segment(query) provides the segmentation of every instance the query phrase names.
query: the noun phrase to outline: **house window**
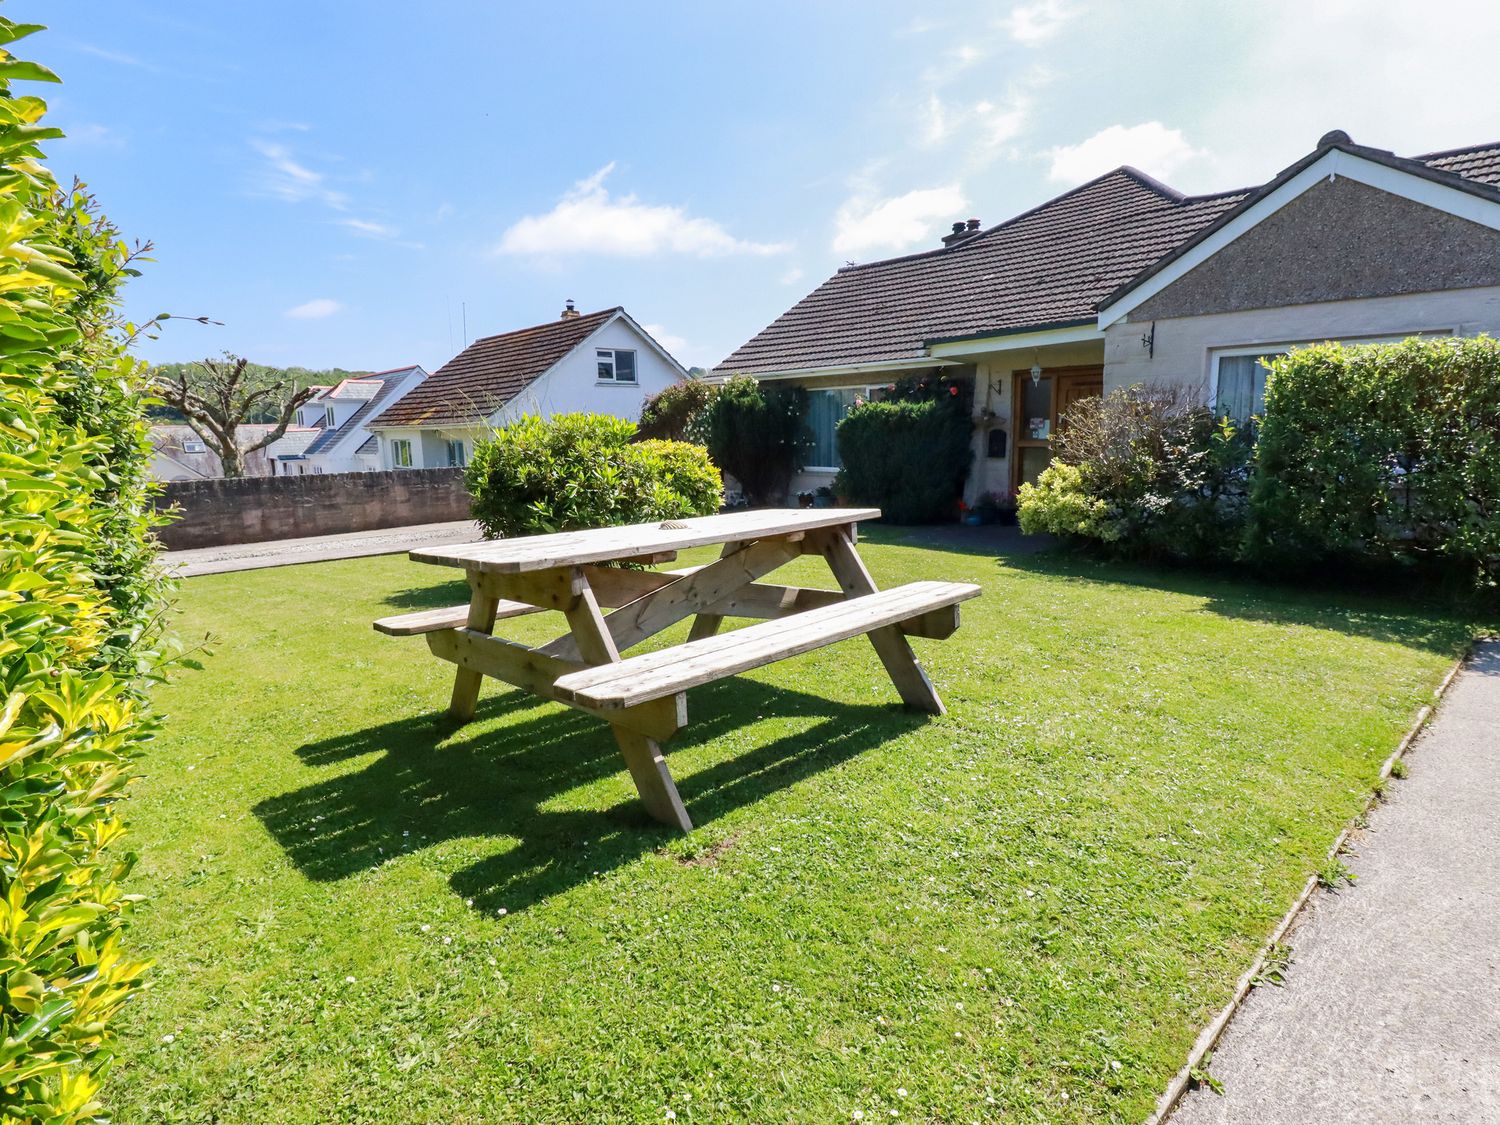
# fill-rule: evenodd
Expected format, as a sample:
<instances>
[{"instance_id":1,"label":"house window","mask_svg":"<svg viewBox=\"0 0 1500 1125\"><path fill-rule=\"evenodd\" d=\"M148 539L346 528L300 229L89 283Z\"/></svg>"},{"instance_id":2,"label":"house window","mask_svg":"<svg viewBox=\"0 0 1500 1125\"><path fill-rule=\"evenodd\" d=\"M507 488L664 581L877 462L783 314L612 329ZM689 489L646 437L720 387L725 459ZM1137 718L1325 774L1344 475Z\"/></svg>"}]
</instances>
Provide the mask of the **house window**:
<instances>
[{"instance_id":1,"label":"house window","mask_svg":"<svg viewBox=\"0 0 1500 1125\"><path fill-rule=\"evenodd\" d=\"M832 471L842 467L837 450L836 433L838 424L856 403L878 400L887 396L889 388L885 385L808 390L807 420L812 436L812 445L808 455L807 469Z\"/></svg>"},{"instance_id":2,"label":"house window","mask_svg":"<svg viewBox=\"0 0 1500 1125\"><path fill-rule=\"evenodd\" d=\"M1286 352L1282 350L1247 354L1219 354L1215 358L1214 397L1215 413L1221 417L1226 416L1240 424L1248 423L1251 418L1263 413L1268 363Z\"/></svg>"},{"instance_id":3,"label":"house window","mask_svg":"<svg viewBox=\"0 0 1500 1125\"><path fill-rule=\"evenodd\" d=\"M636 367L636 354L634 350L622 349L598 348L596 352L598 380L602 382L625 383L633 384L637 382Z\"/></svg>"},{"instance_id":4,"label":"house window","mask_svg":"<svg viewBox=\"0 0 1500 1125\"><path fill-rule=\"evenodd\" d=\"M334 428L335 423L334 420L335 417L334 410L331 406L325 409L324 422L326 428Z\"/></svg>"},{"instance_id":5,"label":"house window","mask_svg":"<svg viewBox=\"0 0 1500 1125\"><path fill-rule=\"evenodd\" d=\"M447 457L447 464L451 467L464 467L466 463L466 454L465 443L461 439L457 440L450 440L446 441Z\"/></svg>"},{"instance_id":6,"label":"house window","mask_svg":"<svg viewBox=\"0 0 1500 1125\"><path fill-rule=\"evenodd\" d=\"M412 446L411 441L406 439L399 439L391 441L391 454L393 466L398 468L405 467L412 467L413 463Z\"/></svg>"}]
</instances>

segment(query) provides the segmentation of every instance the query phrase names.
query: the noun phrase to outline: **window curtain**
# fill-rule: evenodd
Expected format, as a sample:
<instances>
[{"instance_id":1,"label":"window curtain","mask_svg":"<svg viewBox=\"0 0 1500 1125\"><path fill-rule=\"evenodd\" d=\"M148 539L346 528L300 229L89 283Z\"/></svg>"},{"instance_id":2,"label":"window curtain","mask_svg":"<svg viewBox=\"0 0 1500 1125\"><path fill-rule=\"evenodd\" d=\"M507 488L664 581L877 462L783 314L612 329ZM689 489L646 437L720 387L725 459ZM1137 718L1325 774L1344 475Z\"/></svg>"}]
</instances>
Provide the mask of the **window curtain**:
<instances>
[{"instance_id":1,"label":"window curtain","mask_svg":"<svg viewBox=\"0 0 1500 1125\"><path fill-rule=\"evenodd\" d=\"M857 398L862 397L863 388L836 388L809 390L807 421L813 437L813 445L807 462L811 468L836 468L840 466L836 442L836 426L845 417Z\"/></svg>"},{"instance_id":2,"label":"window curtain","mask_svg":"<svg viewBox=\"0 0 1500 1125\"><path fill-rule=\"evenodd\" d=\"M1267 371L1263 363L1277 358L1280 353L1267 353L1258 355L1234 356L1220 356L1218 362L1218 379L1215 401L1217 415L1229 417L1242 425L1254 416L1263 413Z\"/></svg>"}]
</instances>

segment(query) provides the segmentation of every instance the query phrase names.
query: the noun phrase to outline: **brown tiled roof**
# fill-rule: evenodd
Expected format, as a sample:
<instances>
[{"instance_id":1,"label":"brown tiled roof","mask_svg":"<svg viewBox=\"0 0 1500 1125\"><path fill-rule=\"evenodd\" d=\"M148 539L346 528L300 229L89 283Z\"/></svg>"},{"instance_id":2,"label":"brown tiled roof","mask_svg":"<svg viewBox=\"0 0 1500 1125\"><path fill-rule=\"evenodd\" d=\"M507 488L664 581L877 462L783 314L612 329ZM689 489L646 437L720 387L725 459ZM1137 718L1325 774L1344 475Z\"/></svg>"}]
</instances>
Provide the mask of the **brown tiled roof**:
<instances>
[{"instance_id":1,"label":"brown tiled roof","mask_svg":"<svg viewBox=\"0 0 1500 1125\"><path fill-rule=\"evenodd\" d=\"M754 373L921 358L925 341L1080 323L1093 319L1097 301L1243 200L1249 190L1187 198L1133 169L1121 167L971 239L934 251L844 268L718 365L715 374Z\"/></svg>"},{"instance_id":2,"label":"brown tiled roof","mask_svg":"<svg viewBox=\"0 0 1500 1125\"><path fill-rule=\"evenodd\" d=\"M376 427L453 422L471 423L487 417L508 402L622 309L617 307L476 340L417 387L385 411L376 421Z\"/></svg>"},{"instance_id":3,"label":"brown tiled roof","mask_svg":"<svg viewBox=\"0 0 1500 1125\"><path fill-rule=\"evenodd\" d=\"M1500 142L1427 154L1414 158L1429 167L1461 176L1465 179L1487 184L1500 186Z\"/></svg>"}]
</instances>

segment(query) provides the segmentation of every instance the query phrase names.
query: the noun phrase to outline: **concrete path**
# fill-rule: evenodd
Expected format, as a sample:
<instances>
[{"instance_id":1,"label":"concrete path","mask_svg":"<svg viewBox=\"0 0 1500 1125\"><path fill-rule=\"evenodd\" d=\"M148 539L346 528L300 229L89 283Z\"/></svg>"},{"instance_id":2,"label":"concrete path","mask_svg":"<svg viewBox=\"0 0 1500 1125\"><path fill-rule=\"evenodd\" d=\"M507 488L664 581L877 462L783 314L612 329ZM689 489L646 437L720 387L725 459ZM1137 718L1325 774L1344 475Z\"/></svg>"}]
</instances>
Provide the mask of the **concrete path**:
<instances>
[{"instance_id":1,"label":"concrete path","mask_svg":"<svg viewBox=\"0 0 1500 1125\"><path fill-rule=\"evenodd\" d=\"M344 534L187 550L163 552L163 562L176 576L182 577L405 552L419 546L476 540L482 537L478 527L473 521L454 521Z\"/></svg>"},{"instance_id":2,"label":"concrete path","mask_svg":"<svg viewBox=\"0 0 1500 1125\"><path fill-rule=\"evenodd\" d=\"M1222 1097L1202 1088L1188 1094L1169 1125L1376 1125L1400 1122L1500 1125L1500 641L1481 645L1439 706L1436 718L1407 753L1408 779L1390 781L1390 799L1372 811L1369 830L1355 834L1350 865L1358 882L1336 894L1318 893L1288 939L1294 954L1284 987L1256 987L1223 1036L1208 1069L1226 1088Z\"/></svg>"}]
</instances>

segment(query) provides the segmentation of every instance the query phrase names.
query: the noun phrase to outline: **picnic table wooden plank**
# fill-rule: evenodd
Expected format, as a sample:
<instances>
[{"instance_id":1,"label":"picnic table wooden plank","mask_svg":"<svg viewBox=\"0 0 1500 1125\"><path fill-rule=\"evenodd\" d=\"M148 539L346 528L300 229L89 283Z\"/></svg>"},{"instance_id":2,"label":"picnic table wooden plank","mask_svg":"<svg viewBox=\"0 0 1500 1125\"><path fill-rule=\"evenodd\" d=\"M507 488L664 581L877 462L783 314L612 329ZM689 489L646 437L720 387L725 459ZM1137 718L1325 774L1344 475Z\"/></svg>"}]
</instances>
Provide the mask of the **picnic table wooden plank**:
<instances>
[{"instance_id":1,"label":"picnic table wooden plank","mask_svg":"<svg viewBox=\"0 0 1500 1125\"><path fill-rule=\"evenodd\" d=\"M414 561L465 568L474 571L512 574L592 563L615 561L737 540L744 541L846 525L879 518L879 509L865 508L751 510L687 519L432 547L413 550L409 557Z\"/></svg>"},{"instance_id":2,"label":"picnic table wooden plank","mask_svg":"<svg viewBox=\"0 0 1500 1125\"><path fill-rule=\"evenodd\" d=\"M632 706L850 638L977 596L981 589L973 584L924 580L731 632L585 669L560 677L553 686L560 696L606 709Z\"/></svg>"}]
</instances>

